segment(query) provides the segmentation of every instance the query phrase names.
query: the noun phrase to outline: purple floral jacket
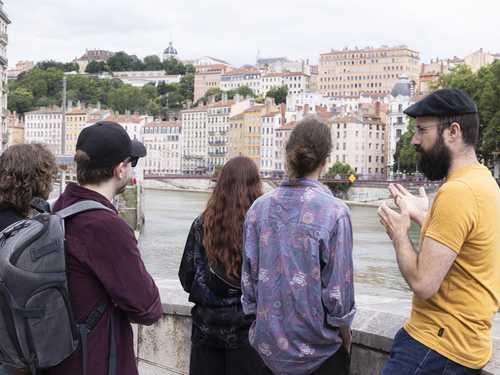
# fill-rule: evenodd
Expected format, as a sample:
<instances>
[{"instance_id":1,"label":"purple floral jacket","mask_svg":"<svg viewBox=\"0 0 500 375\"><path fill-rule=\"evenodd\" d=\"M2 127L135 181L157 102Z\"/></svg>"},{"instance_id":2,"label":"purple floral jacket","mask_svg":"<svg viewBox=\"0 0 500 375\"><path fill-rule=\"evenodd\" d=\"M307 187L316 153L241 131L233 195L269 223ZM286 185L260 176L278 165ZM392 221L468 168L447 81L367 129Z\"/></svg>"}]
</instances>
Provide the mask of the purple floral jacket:
<instances>
[{"instance_id":1,"label":"purple floral jacket","mask_svg":"<svg viewBox=\"0 0 500 375\"><path fill-rule=\"evenodd\" d=\"M256 314L256 319L250 329L249 338L252 345L259 353L268 367L276 374L308 374L317 369L341 347L342 341L338 327L351 325L355 312L352 252L352 230L349 209L342 201L334 197L328 188L317 181L306 179L284 182L278 189L259 198L248 211L245 223L245 240L242 275L242 303L245 314Z\"/></svg>"}]
</instances>

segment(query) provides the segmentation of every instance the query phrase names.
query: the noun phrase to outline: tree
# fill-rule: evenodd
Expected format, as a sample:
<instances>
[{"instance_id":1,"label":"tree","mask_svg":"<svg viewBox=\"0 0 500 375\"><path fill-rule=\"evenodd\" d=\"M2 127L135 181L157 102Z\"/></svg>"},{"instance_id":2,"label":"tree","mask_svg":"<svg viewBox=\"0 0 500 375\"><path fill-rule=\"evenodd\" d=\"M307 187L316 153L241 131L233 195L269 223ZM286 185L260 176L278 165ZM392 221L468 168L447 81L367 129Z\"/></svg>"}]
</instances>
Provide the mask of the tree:
<instances>
[{"instance_id":1,"label":"tree","mask_svg":"<svg viewBox=\"0 0 500 375\"><path fill-rule=\"evenodd\" d=\"M484 131L483 137L482 148L483 152L490 155L493 155L493 152L500 152L500 110L496 112L496 113L487 125Z\"/></svg>"},{"instance_id":2,"label":"tree","mask_svg":"<svg viewBox=\"0 0 500 375\"><path fill-rule=\"evenodd\" d=\"M347 163L343 163L339 161L338 161L327 171L326 176L330 178L334 178L338 175L344 178L346 178L351 175L355 175L355 172L353 168Z\"/></svg>"},{"instance_id":3,"label":"tree","mask_svg":"<svg viewBox=\"0 0 500 375\"><path fill-rule=\"evenodd\" d=\"M187 74L182 77L179 83L179 93L183 96L184 100L193 100L194 96L194 74L190 73L191 74Z\"/></svg>"},{"instance_id":4,"label":"tree","mask_svg":"<svg viewBox=\"0 0 500 375\"><path fill-rule=\"evenodd\" d=\"M274 98L276 104L278 105L282 103L286 103L286 99L288 94L288 87L283 85L283 86L278 87L274 87L267 92L266 97Z\"/></svg>"},{"instance_id":5,"label":"tree","mask_svg":"<svg viewBox=\"0 0 500 375\"><path fill-rule=\"evenodd\" d=\"M243 86L241 86L235 90L234 89L234 93L239 95L245 98L246 97L255 97L255 94L252 89L245 85Z\"/></svg>"},{"instance_id":6,"label":"tree","mask_svg":"<svg viewBox=\"0 0 500 375\"><path fill-rule=\"evenodd\" d=\"M86 73L93 74L98 74L103 72L107 72L109 71L109 67L107 66L106 62L102 61L90 61L85 70Z\"/></svg>"},{"instance_id":7,"label":"tree","mask_svg":"<svg viewBox=\"0 0 500 375\"><path fill-rule=\"evenodd\" d=\"M438 87L444 87L460 89L468 93L476 103L478 107L481 126L480 127L480 137L477 150L479 157L484 160L488 165L493 159L493 152L499 150L498 146L500 143L500 135L497 128L498 120L497 113L500 107L500 60L485 66L475 73L472 72L470 68L464 65L459 66L450 73L443 76L439 79Z\"/></svg>"},{"instance_id":8,"label":"tree","mask_svg":"<svg viewBox=\"0 0 500 375\"><path fill-rule=\"evenodd\" d=\"M146 109L146 105L148 104L148 99L145 95L140 88L133 87L129 85L125 85L121 87L112 91L109 95L109 105L113 110L117 111L122 114L128 111L135 112L144 113Z\"/></svg>"},{"instance_id":9,"label":"tree","mask_svg":"<svg viewBox=\"0 0 500 375\"><path fill-rule=\"evenodd\" d=\"M328 171L325 175L326 178L331 179L337 179L340 177L341 180L345 180L351 175L356 175L354 169L348 164L337 161ZM330 181L325 183L334 194L342 198L346 198L347 192L352 185L352 182L336 182Z\"/></svg>"},{"instance_id":10,"label":"tree","mask_svg":"<svg viewBox=\"0 0 500 375\"><path fill-rule=\"evenodd\" d=\"M64 72L79 71L79 65L76 63L71 62L69 63L65 63L57 62L53 60L45 60L47 61L42 61L36 64L35 67L41 70L47 70L51 68L53 68L64 71Z\"/></svg>"},{"instance_id":11,"label":"tree","mask_svg":"<svg viewBox=\"0 0 500 375\"><path fill-rule=\"evenodd\" d=\"M195 67L193 66L195 65L189 64L185 64L185 73L187 74L192 73L193 75L196 71Z\"/></svg>"},{"instance_id":12,"label":"tree","mask_svg":"<svg viewBox=\"0 0 500 375\"><path fill-rule=\"evenodd\" d=\"M168 58L170 59L166 59L163 63L163 68L168 75L182 75L186 74L186 66L181 62L174 58Z\"/></svg>"},{"instance_id":13,"label":"tree","mask_svg":"<svg viewBox=\"0 0 500 375\"><path fill-rule=\"evenodd\" d=\"M109 66L110 70L114 72L125 71L144 70L145 65L137 56L133 55L129 55L122 50L111 57L107 61L107 65Z\"/></svg>"},{"instance_id":14,"label":"tree","mask_svg":"<svg viewBox=\"0 0 500 375\"><path fill-rule=\"evenodd\" d=\"M208 89L204 96L199 99L198 100L194 105L198 105L202 103L208 103L209 99L209 98L213 96L216 102L222 100L222 96L224 92L218 87L215 87ZM234 91L228 91L227 94L229 99L232 99L234 95Z\"/></svg>"},{"instance_id":15,"label":"tree","mask_svg":"<svg viewBox=\"0 0 500 375\"><path fill-rule=\"evenodd\" d=\"M32 110L34 103L34 98L32 92L25 88L20 87L9 93L8 100L8 109L13 112L14 111L20 114Z\"/></svg>"},{"instance_id":16,"label":"tree","mask_svg":"<svg viewBox=\"0 0 500 375\"><path fill-rule=\"evenodd\" d=\"M145 70L157 71L162 70L163 70L163 65L160 59L157 55L149 55L151 56L146 56L144 59Z\"/></svg>"},{"instance_id":17,"label":"tree","mask_svg":"<svg viewBox=\"0 0 500 375\"><path fill-rule=\"evenodd\" d=\"M411 141L415 133L415 120L411 119L406 132L400 138L396 145L396 150L394 156L394 166L393 168L394 172L414 173L416 170L417 156L415 148L411 143Z\"/></svg>"}]
</instances>

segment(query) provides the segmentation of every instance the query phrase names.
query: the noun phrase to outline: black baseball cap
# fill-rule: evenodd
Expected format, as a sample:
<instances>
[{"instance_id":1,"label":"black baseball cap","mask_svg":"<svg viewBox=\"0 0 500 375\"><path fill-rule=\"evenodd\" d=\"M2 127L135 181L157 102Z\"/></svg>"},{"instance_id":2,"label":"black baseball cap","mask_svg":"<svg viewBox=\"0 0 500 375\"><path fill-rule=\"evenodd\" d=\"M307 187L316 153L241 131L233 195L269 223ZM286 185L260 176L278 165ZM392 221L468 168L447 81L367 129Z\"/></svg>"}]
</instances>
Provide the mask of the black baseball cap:
<instances>
[{"instance_id":1,"label":"black baseball cap","mask_svg":"<svg viewBox=\"0 0 500 375\"><path fill-rule=\"evenodd\" d=\"M404 113L413 118L428 116L438 117L455 116L474 113L478 112L477 106L467 93L461 90L455 89L440 89L428 95L421 100L407 108Z\"/></svg>"},{"instance_id":2,"label":"black baseball cap","mask_svg":"<svg viewBox=\"0 0 500 375\"><path fill-rule=\"evenodd\" d=\"M100 121L82 130L77 141L76 150L84 151L90 158L90 167L96 169L114 167L128 158L133 159L137 159L146 156L147 152L145 146L140 142L136 140L131 140L124 128L120 124L110 121Z\"/></svg>"}]
</instances>

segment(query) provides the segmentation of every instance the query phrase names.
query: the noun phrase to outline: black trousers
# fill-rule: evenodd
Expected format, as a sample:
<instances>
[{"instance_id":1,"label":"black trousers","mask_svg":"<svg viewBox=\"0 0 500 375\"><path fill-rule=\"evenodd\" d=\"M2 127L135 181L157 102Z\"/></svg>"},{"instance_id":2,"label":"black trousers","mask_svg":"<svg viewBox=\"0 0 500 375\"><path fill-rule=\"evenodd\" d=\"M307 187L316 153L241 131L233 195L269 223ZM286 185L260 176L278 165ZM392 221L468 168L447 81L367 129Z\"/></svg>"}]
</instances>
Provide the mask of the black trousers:
<instances>
[{"instance_id":1,"label":"black trousers","mask_svg":"<svg viewBox=\"0 0 500 375\"><path fill-rule=\"evenodd\" d=\"M190 375L268 375L269 371L261 359L259 355L248 343L236 349L229 349L211 346L203 342L193 342L191 347L190 366Z\"/></svg>"},{"instance_id":2,"label":"black trousers","mask_svg":"<svg viewBox=\"0 0 500 375\"><path fill-rule=\"evenodd\" d=\"M349 375L350 371L350 355L347 351L343 345L341 348L329 358L316 370L309 375ZM267 375L272 375L273 373L268 369Z\"/></svg>"},{"instance_id":3,"label":"black trousers","mask_svg":"<svg viewBox=\"0 0 500 375\"><path fill-rule=\"evenodd\" d=\"M350 371L350 355L347 351L344 346L341 346L339 350L332 356L323 363L320 368L313 372L311 375L349 375Z\"/></svg>"}]
</instances>

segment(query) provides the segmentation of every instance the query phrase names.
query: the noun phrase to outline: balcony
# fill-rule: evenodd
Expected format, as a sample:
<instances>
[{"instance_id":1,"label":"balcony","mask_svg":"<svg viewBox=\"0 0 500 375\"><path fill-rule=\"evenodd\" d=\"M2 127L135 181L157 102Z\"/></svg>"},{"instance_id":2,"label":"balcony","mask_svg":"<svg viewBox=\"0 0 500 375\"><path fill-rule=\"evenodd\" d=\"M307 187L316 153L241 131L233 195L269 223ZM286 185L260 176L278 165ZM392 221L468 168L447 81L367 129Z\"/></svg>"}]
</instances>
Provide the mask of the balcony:
<instances>
[{"instance_id":1,"label":"balcony","mask_svg":"<svg viewBox=\"0 0 500 375\"><path fill-rule=\"evenodd\" d=\"M215 151L216 152L209 151L208 154L209 157L225 157L226 155L226 153L225 152Z\"/></svg>"},{"instance_id":2,"label":"balcony","mask_svg":"<svg viewBox=\"0 0 500 375\"><path fill-rule=\"evenodd\" d=\"M7 45L8 43L8 34L6 33L0 32L0 43L4 43L2 44Z\"/></svg>"},{"instance_id":3,"label":"balcony","mask_svg":"<svg viewBox=\"0 0 500 375\"><path fill-rule=\"evenodd\" d=\"M226 145L227 142L219 140L214 141L210 141L209 139L208 144L210 146L221 146Z\"/></svg>"}]
</instances>

